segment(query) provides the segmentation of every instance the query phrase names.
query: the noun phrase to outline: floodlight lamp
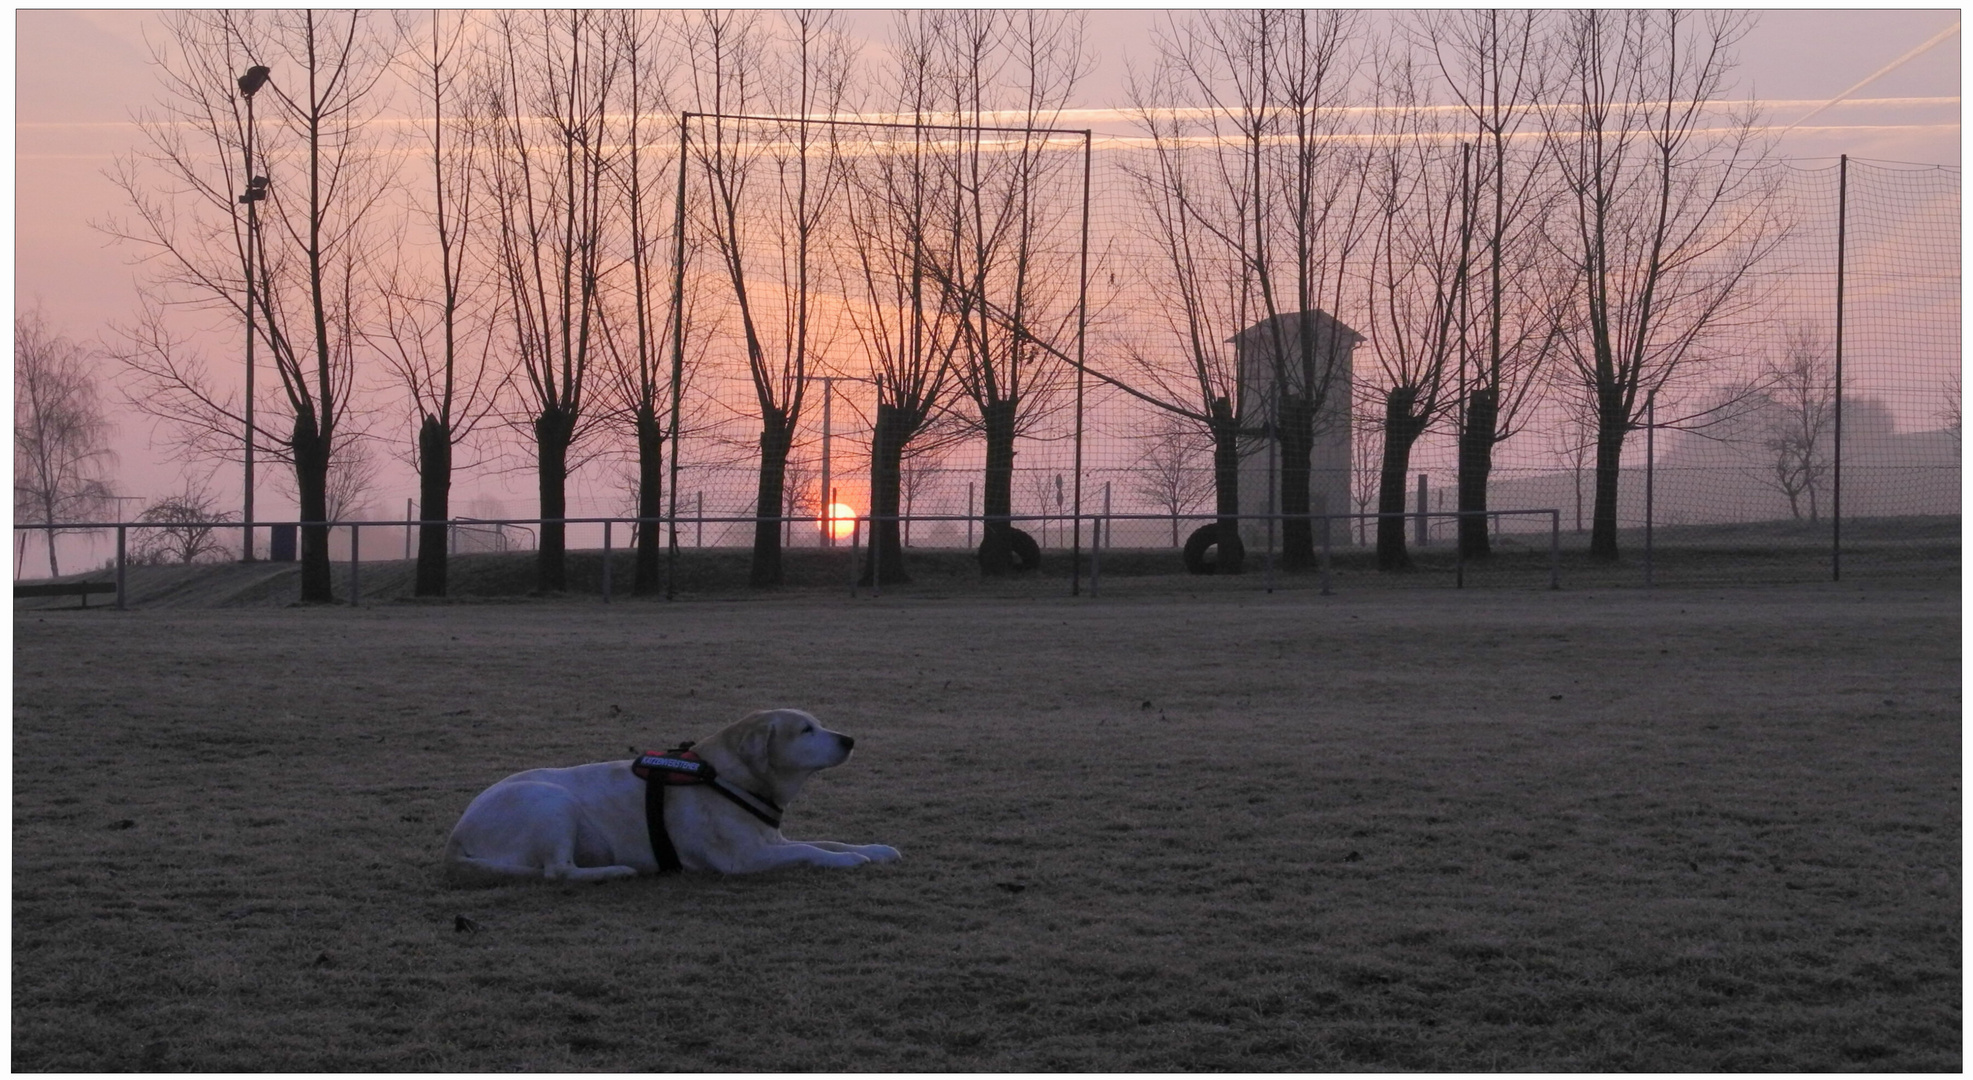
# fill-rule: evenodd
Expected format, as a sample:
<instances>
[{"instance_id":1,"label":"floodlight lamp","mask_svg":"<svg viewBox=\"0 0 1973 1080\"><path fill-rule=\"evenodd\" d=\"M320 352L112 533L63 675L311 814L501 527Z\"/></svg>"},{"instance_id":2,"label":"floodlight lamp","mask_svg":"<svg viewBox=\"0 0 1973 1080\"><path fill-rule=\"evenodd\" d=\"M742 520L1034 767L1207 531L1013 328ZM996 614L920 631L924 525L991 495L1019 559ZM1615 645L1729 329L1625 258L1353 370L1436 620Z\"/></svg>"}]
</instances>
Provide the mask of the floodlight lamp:
<instances>
[{"instance_id":1,"label":"floodlight lamp","mask_svg":"<svg viewBox=\"0 0 1973 1080\"><path fill-rule=\"evenodd\" d=\"M249 179L246 191L239 198L239 203L246 204L263 200L267 197L268 178L264 176L256 176Z\"/></svg>"},{"instance_id":2,"label":"floodlight lamp","mask_svg":"<svg viewBox=\"0 0 1973 1080\"><path fill-rule=\"evenodd\" d=\"M238 78L239 88L243 96L250 98L268 81L270 74L269 67L256 65L249 68L246 73Z\"/></svg>"}]
</instances>

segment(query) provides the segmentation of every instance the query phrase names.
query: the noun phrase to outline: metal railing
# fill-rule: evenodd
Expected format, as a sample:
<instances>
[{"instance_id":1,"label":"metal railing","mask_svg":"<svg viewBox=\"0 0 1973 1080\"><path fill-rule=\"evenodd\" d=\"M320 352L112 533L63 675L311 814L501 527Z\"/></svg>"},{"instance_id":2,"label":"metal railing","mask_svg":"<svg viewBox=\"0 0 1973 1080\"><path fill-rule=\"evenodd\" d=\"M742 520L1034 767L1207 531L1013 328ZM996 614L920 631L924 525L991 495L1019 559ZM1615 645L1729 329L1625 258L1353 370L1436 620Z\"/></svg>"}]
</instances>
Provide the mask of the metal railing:
<instances>
[{"instance_id":1,"label":"metal railing","mask_svg":"<svg viewBox=\"0 0 1973 1080\"><path fill-rule=\"evenodd\" d=\"M611 603L614 525L654 526L669 533L665 540L670 562L665 597L675 597L679 525L778 523L812 525L820 531L828 523L848 524L849 591L852 597L860 596L859 563L867 530L879 523L935 522L1056 523L1071 526L1075 556L1071 566L1071 595L1081 595L1083 524L1089 523L1088 570L1091 597L1099 595L1102 553L1118 521L1178 522L1261 521L1276 527L1290 519L1321 526L1321 595L1333 595L1331 523L1381 520L1420 521L1436 518L1486 518L1495 523L1505 516L1545 516L1549 518L1549 589L1559 589L1561 513L1558 509L1332 514L1105 513L1073 514L948 515L858 515L853 518L806 515L763 516L595 517L414 520L341 520L325 522L255 522L255 529L350 529L349 588L351 606L360 605L361 529L455 527L461 524L502 527L602 525L601 598ZM115 531L116 608L127 607L128 532L133 529L241 529L239 522L131 522L56 523L15 523L14 530L57 530L65 532ZM1271 527L1265 555L1264 588L1271 594L1276 586L1275 529ZM872 547L879 564L870 569L871 595L881 596L883 552ZM1464 551L1458 544L1457 588L1465 584Z\"/></svg>"}]
</instances>

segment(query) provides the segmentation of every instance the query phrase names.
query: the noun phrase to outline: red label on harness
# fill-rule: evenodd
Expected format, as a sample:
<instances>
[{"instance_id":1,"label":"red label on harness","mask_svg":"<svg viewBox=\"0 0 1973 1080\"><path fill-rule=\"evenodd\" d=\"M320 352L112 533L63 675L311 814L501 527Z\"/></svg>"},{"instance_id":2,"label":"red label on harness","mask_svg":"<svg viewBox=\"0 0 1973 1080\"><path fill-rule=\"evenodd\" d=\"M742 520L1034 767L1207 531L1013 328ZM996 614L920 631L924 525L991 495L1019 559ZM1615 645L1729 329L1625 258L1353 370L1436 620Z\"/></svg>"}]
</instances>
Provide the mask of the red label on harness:
<instances>
[{"instance_id":1,"label":"red label on harness","mask_svg":"<svg viewBox=\"0 0 1973 1080\"><path fill-rule=\"evenodd\" d=\"M669 750L661 752L646 752L632 764L633 772L641 778L672 784L694 784L707 782L714 774L712 767L688 750Z\"/></svg>"}]
</instances>

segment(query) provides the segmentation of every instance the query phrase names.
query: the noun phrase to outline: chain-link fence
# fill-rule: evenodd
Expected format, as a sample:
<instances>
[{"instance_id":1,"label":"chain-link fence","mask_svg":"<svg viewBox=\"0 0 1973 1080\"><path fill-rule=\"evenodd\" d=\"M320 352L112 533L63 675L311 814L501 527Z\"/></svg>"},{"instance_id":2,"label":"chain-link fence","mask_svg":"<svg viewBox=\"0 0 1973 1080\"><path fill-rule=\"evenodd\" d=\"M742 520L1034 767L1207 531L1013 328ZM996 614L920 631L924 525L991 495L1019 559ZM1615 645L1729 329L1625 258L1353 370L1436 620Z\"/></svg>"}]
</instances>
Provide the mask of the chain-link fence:
<instances>
[{"instance_id":1,"label":"chain-link fence","mask_svg":"<svg viewBox=\"0 0 1973 1080\"><path fill-rule=\"evenodd\" d=\"M1958 515L1959 175L1955 169L1856 161L1769 165L1774 217L1786 229L1745 286L1754 309L1704 338L1699 358L1626 440L1616 507L1628 558L1638 554L1647 524L1664 544L1719 526L1763 524L1777 541L1826 544L1838 498L1848 519ZM1024 419L1012 472L1012 512L1046 518L1028 529L1044 550L1076 546L1065 516L1160 515L1115 523L1110 547L1177 548L1214 504L1211 447L1199 425L1145 399L1173 399L1126 361L1164 350L1182 368L1171 319L1146 284L1158 255L1130 172L1142 168L1142 151L1098 148L1092 166L1089 329L1079 418L1073 367L1045 354L1062 372ZM867 514L876 391L853 327L843 325L803 408L788 459L785 514L818 516L829 502ZM1561 377L1547 372L1533 390L1518 430L1495 448L1487 505L1499 510L1558 509L1567 538L1588 531L1596 437ZM681 516L745 516L754 512L759 427L743 366L709 357L685 396L687 422L677 481ZM951 519L907 525L906 547L963 549L977 544L987 464L977 403L948 384L943 414L904 453L899 513ZM1331 395L1354 406L1316 454L1314 513L1375 512L1381 394L1375 367L1359 359ZM1073 353L1075 170L1056 176L1054 232L1036 247L1035 271L1054 275L1051 345ZM1422 434L1411 455L1406 508L1455 511L1458 414L1449 408ZM1264 440L1248 439L1242 470L1242 512L1266 514L1270 464ZM744 524L687 527L689 544L745 545L753 534ZM1837 407L1837 289L1839 232L1844 252L1840 411ZM1339 289L1338 321L1360 325L1361 287ZM822 528L787 526L794 547L830 544ZM1338 545L1370 543L1371 531L1355 521L1332 537ZM1446 516L1428 524L1426 546L1449 539L1457 522ZM1503 518L1496 526L1505 534L1546 529L1533 519ZM1081 148L1062 145L1059 156L1073 164ZM1248 523L1249 543L1262 539L1259 520Z\"/></svg>"}]
</instances>

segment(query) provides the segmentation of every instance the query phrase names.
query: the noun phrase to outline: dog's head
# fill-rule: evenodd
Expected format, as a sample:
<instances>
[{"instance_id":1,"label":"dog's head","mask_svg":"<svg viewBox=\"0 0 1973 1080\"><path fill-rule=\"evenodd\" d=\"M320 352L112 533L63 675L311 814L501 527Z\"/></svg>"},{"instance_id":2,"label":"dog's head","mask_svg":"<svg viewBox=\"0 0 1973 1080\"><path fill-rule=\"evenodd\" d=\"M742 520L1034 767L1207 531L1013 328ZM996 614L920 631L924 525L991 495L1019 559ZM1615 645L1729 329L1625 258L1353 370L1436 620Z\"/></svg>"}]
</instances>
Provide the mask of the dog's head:
<instances>
[{"instance_id":1,"label":"dog's head","mask_svg":"<svg viewBox=\"0 0 1973 1080\"><path fill-rule=\"evenodd\" d=\"M721 748L757 780L783 791L796 787L813 772L843 764L850 756L855 741L850 736L825 729L810 713L792 709L776 709L754 713L720 731L702 744ZM731 768L727 763L716 766L724 773Z\"/></svg>"}]
</instances>

